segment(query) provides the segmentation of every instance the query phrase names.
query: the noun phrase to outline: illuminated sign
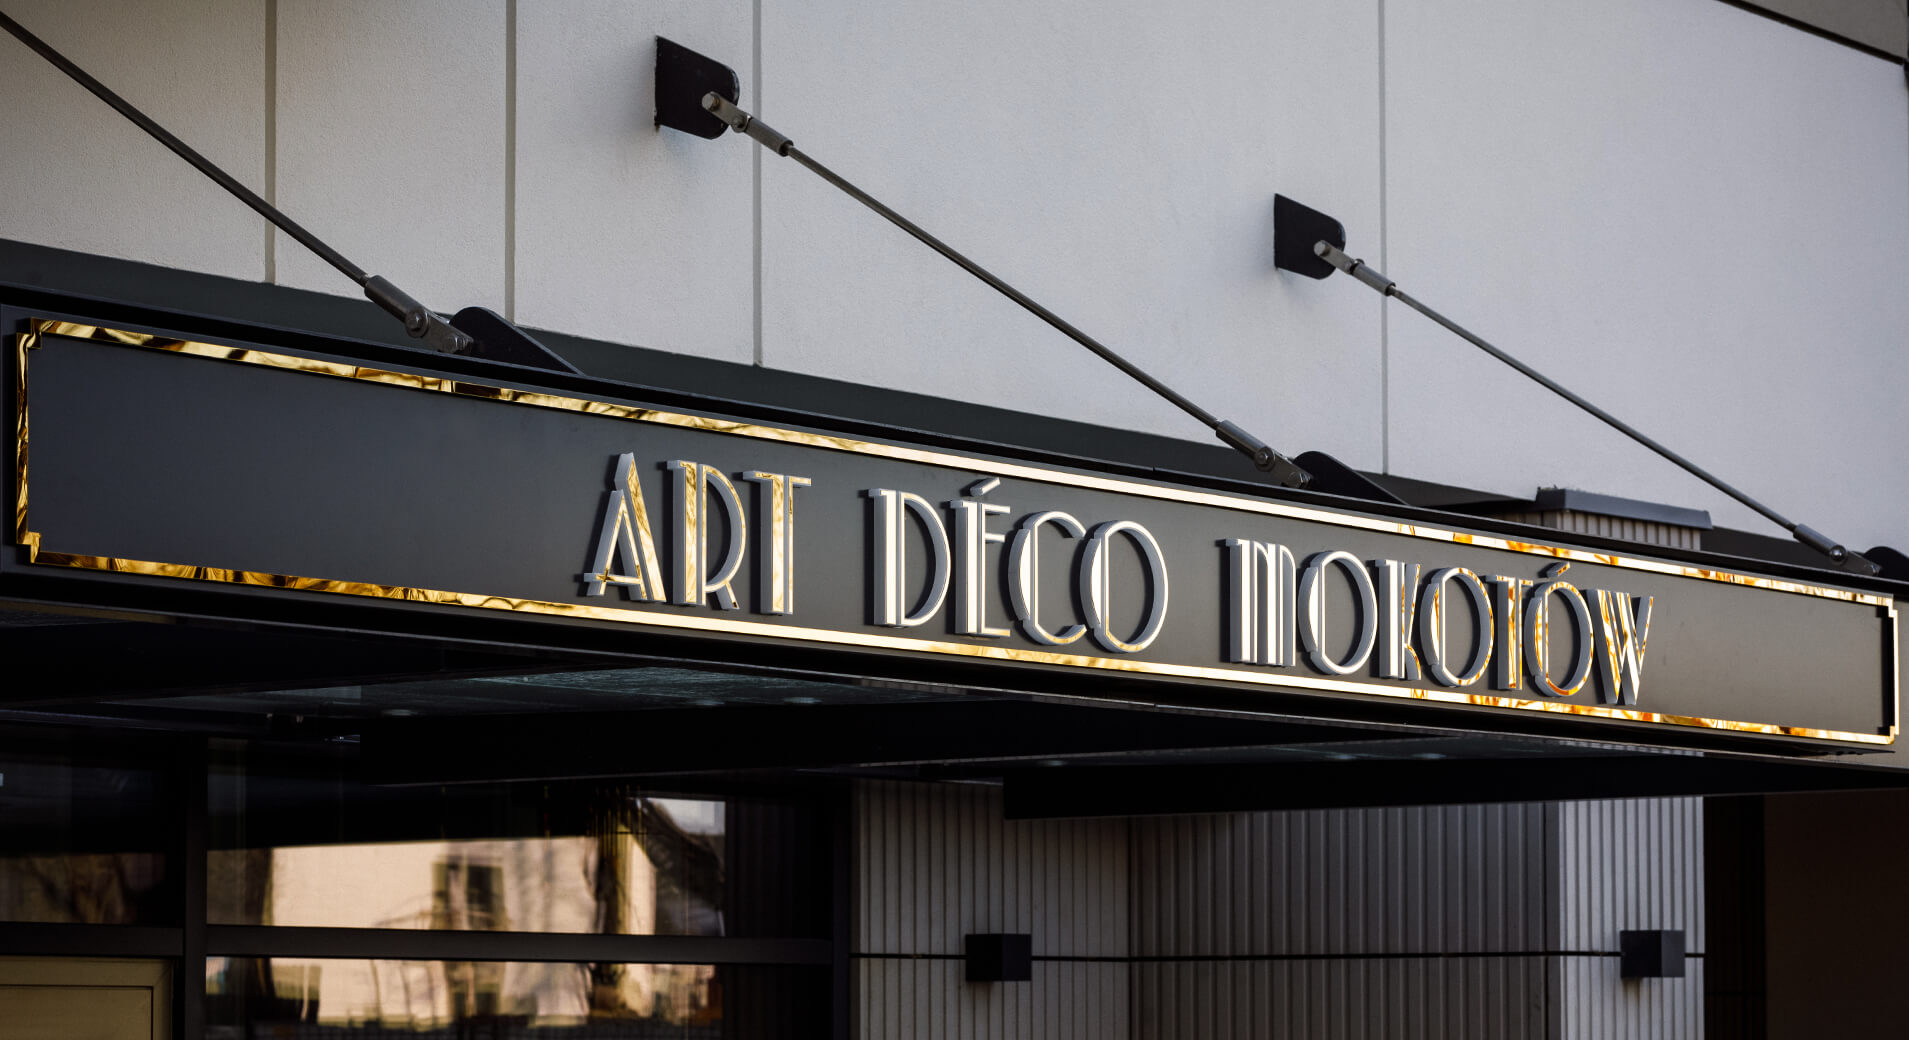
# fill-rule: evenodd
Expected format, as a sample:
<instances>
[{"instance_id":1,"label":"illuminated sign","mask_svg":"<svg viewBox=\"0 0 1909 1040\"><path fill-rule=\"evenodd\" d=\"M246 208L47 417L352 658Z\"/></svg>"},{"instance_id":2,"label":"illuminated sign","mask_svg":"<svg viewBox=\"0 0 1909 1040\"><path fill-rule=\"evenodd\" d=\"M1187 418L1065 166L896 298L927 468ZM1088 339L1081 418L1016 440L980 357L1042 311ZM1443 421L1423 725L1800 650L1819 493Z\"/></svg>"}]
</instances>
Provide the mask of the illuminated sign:
<instances>
[{"instance_id":1,"label":"illuminated sign","mask_svg":"<svg viewBox=\"0 0 1909 1040\"><path fill-rule=\"evenodd\" d=\"M1434 568L1394 559L1364 560L1339 548L1312 552L1301 566L1290 546L1230 537L1212 562L1223 569L1228 590L1221 614L1227 663L1293 668L1304 662L1318 675L1370 675L1453 688L1474 686L1490 672L1490 688L1550 698L1575 698L1596 672L1601 703L1637 705L1655 598L1606 589L1581 590L1563 578L1571 563L1547 563L1542 578L1480 574L1463 567ZM1139 655L1168 626L1171 582L1166 553L1154 533L1133 519L1106 519L1089 526L1062 509L1035 510L1013 519L1013 508L986 500L1003 482L988 476L939 506L914 491L872 487L859 492L870 506L866 555L870 591L867 623L884 628L919 628L944 617L956 636L998 641L1015 635L1038 646L1070 646L1084 639L1108 655ZM638 457L618 454L596 534L592 568L580 576L586 597L617 589L625 600L743 610L734 588L749 554L751 515L731 478L718 466L687 460L659 462L673 507L666 520L674 568L664 569ZM756 614L796 615L797 538L794 491L814 485L813 478L743 469L735 475L764 489L752 521L761 541L755 564ZM1354 608L1354 633L1347 648L1336 648L1330 633L1329 589L1335 576ZM1069 561L1060 589L1041 587L1043 535ZM1113 562L1123 539L1138 559L1127 586L1118 583ZM1133 628L1115 629L1115 597L1140 603ZM987 618L1006 601L1015 628L990 625ZM862 533L837 529L806 536L844 538ZM921 559L911 562L910 533L919 542Z\"/></svg>"},{"instance_id":2,"label":"illuminated sign","mask_svg":"<svg viewBox=\"0 0 1909 1040\"><path fill-rule=\"evenodd\" d=\"M1108 694L1169 702L1198 686L1229 692L1230 704L1331 716L1342 705L1416 704L1498 714L1501 725L1612 724L1635 740L1681 742L1697 728L1853 748L1893 743L1900 667L1894 601L1884 593L1430 524L1367 512L679 412L618 400L467 381L271 349L197 343L49 321L18 341L19 497L12 573L73 574L386 609L427 610L528 626L521 639L561 643L560 629L627 634L679 657L773 663L777 651L824 655L836 671L881 675L898 661L946 663L950 680L1042 690L1055 677L1112 682Z\"/></svg>"}]
</instances>

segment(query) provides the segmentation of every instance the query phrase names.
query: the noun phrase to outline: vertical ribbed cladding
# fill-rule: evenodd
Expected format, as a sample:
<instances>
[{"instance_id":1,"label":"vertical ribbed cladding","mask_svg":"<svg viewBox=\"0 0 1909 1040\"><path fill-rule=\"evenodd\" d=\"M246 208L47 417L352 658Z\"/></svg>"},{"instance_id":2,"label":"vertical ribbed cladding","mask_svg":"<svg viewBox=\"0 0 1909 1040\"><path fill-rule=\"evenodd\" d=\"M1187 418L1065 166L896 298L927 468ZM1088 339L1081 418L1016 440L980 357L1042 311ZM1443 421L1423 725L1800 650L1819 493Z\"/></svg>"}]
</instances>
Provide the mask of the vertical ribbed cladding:
<instances>
[{"instance_id":1,"label":"vertical ribbed cladding","mask_svg":"<svg viewBox=\"0 0 1909 1040\"><path fill-rule=\"evenodd\" d=\"M1499 519L1542 526L1646 544L1696 550L1702 548L1702 529L1685 526L1572 511L1539 511L1535 512L1512 512L1492 514Z\"/></svg>"},{"instance_id":2,"label":"vertical ribbed cladding","mask_svg":"<svg viewBox=\"0 0 1909 1040\"><path fill-rule=\"evenodd\" d=\"M960 960L864 958L857 961L858 1035L869 1039L899 1037L939 1040L992 1040L1011 1037L1026 1040L1125 1040L1129 1035L1129 968L1127 964L1072 961L1036 961L1030 982L981 984L966 982Z\"/></svg>"},{"instance_id":3,"label":"vertical ribbed cladding","mask_svg":"<svg viewBox=\"0 0 1909 1040\"><path fill-rule=\"evenodd\" d=\"M1136 963L1134 1040L1177 1040L1188 1037L1287 1040L1378 1040L1382 1038L1439 1038L1443 1040L1545 1040L1546 960L1534 957L1412 958Z\"/></svg>"},{"instance_id":4,"label":"vertical ribbed cladding","mask_svg":"<svg viewBox=\"0 0 1909 1040\"><path fill-rule=\"evenodd\" d=\"M855 793L857 1030L862 1037L982 1038L987 1037L1125 1038L1129 1032L1129 965L1085 958L1122 958L1128 953L1127 822L1120 820L1004 821L999 788L975 785L862 782ZM1030 932L1036 958L1031 982L968 984L961 955L964 935L995 932Z\"/></svg>"},{"instance_id":5,"label":"vertical ribbed cladding","mask_svg":"<svg viewBox=\"0 0 1909 1040\"><path fill-rule=\"evenodd\" d=\"M1680 1040L1705 1036L1703 1009L1704 959L1695 957L1688 961L1684 979L1621 980L1617 957L1565 957L1558 960L1561 976L1560 989L1564 996L1560 1028L1555 1035L1561 1040Z\"/></svg>"},{"instance_id":6,"label":"vertical ribbed cladding","mask_svg":"<svg viewBox=\"0 0 1909 1040\"><path fill-rule=\"evenodd\" d=\"M1700 956L1706 949L1703 889L1703 799L1695 798L1558 803L1553 809L1559 822L1559 949L1607 955L1563 957L1560 1010L1563 1038L1643 1038L1700 1036L1703 1020L1703 957L1689 956L1682 979L1618 979L1618 932L1631 929L1683 929L1688 953Z\"/></svg>"},{"instance_id":7,"label":"vertical ribbed cladding","mask_svg":"<svg viewBox=\"0 0 1909 1040\"><path fill-rule=\"evenodd\" d=\"M1545 809L1537 804L1234 814L1140 819L1132 823L1134 967L1134 1037L1545 1037L1548 993L1545 923L1551 888Z\"/></svg>"},{"instance_id":8,"label":"vertical ribbed cladding","mask_svg":"<svg viewBox=\"0 0 1909 1040\"><path fill-rule=\"evenodd\" d=\"M857 790L859 1033L868 1037L1365 1037L1640 1038L1702 1035L1702 958L1691 958L1683 979L1619 981L1616 933L1627 928L1685 928L1692 953L1703 952L1701 799L1312 811L1145 818L1128 821L1004 821L996 788L865 782ZM1037 959L1030 983L966 984L959 955L962 935L996 931L1029 931Z\"/></svg>"},{"instance_id":9,"label":"vertical ribbed cladding","mask_svg":"<svg viewBox=\"0 0 1909 1040\"><path fill-rule=\"evenodd\" d=\"M1544 808L1538 804L1307 811L1149 818L1133 820L1133 954L1148 957L1330 957L1412 954L1525 954L1545 951L1544 912L1546 889Z\"/></svg>"}]
</instances>

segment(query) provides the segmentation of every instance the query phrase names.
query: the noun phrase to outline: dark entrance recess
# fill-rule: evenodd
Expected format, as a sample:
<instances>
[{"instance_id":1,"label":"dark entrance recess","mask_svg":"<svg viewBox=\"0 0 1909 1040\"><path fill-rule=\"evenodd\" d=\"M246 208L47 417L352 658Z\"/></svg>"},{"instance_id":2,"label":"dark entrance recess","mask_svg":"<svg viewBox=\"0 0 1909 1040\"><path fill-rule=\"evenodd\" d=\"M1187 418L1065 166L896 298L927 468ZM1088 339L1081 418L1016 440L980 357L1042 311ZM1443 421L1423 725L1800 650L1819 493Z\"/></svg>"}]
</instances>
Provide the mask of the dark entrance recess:
<instances>
[{"instance_id":1,"label":"dark entrance recess","mask_svg":"<svg viewBox=\"0 0 1909 1040\"><path fill-rule=\"evenodd\" d=\"M163 699L190 694L337 686L421 678L497 675L549 669L548 656L460 645L254 627L176 618L140 618L0 609L0 656L32 665L0 694L0 706L17 710L47 710L103 698L119 701L150 700L149 715L166 716ZM132 717L143 713L128 703L117 710ZM60 667L62 661L82 666Z\"/></svg>"},{"instance_id":2,"label":"dark entrance recess","mask_svg":"<svg viewBox=\"0 0 1909 1040\"><path fill-rule=\"evenodd\" d=\"M1766 1032L1766 918L1764 801L1759 797L1710 798L1704 805L1705 909L1708 948L1705 966L1704 1010L1707 1035L1718 1040L1764 1040Z\"/></svg>"}]
</instances>

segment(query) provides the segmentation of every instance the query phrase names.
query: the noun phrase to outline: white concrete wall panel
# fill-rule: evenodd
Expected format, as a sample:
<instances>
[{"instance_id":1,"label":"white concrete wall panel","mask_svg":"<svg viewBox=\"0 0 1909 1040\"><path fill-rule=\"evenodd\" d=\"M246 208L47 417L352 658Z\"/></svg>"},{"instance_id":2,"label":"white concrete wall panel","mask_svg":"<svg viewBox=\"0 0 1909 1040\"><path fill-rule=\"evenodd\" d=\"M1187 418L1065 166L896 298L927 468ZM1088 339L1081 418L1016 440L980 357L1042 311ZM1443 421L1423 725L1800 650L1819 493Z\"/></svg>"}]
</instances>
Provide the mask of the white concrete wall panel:
<instances>
[{"instance_id":1,"label":"white concrete wall panel","mask_svg":"<svg viewBox=\"0 0 1909 1040\"><path fill-rule=\"evenodd\" d=\"M762 8L760 83L747 84L764 118L812 155L1220 416L1235 419L1287 452L1324 448L1359 466L1379 465L1378 301L1296 282L1271 267L1270 214L1275 191L1305 198L1365 228L1378 222L1377 6L1366 4L1196 2L1166 8L1133 0L1026 4L1003 0L817 6L770 0ZM1187 417L792 162L762 158L762 359L764 365L1204 441L1211 436Z\"/></svg>"},{"instance_id":2,"label":"white concrete wall panel","mask_svg":"<svg viewBox=\"0 0 1909 1040\"><path fill-rule=\"evenodd\" d=\"M389 278L428 306L448 313L473 304L503 310L505 299L506 0L303 0L277 4L277 204L361 267ZM281 284L350 296L362 294L356 285L281 233L276 244L276 279Z\"/></svg>"},{"instance_id":3,"label":"white concrete wall panel","mask_svg":"<svg viewBox=\"0 0 1909 1040\"><path fill-rule=\"evenodd\" d=\"M747 363L754 358L754 143L732 134L713 142L654 126L655 37L663 36L736 67L752 96L753 5L749 2L637 4L616 0L562 0L515 4L516 74L514 228L514 302L516 319L528 324L616 342Z\"/></svg>"},{"instance_id":4,"label":"white concrete wall panel","mask_svg":"<svg viewBox=\"0 0 1909 1040\"><path fill-rule=\"evenodd\" d=\"M1909 112L1901 67L1713 0L1617 0L1564 4L1385 0L1387 273L1419 297L1780 510L1860 547L1902 540L1902 483L1877 469L1876 445L1895 439L1909 374L1902 333L1909 320ZM1556 483L1708 509L1720 524L1778 533L1774 527L1397 304L1389 321L1391 464L1395 473L1515 494ZM1376 255L1377 227L1348 220L1355 254Z\"/></svg>"},{"instance_id":5,"label":"white concrete wall panel","mask_svg":"<svg viewBox=\"0 0 1909 1040\"><path fill-rule=\"evenodd\" d=\"M0 237L252 280L264 278L267 227L257 215L10 36L0 35L0 61L5 61L7 86L0 121ZM12 0L5 9L13 18L252 189L264 191L267 86L265 8L254 0L208 0L191 4L157 4L118 0Z\"/></svg>"}]
</instances>

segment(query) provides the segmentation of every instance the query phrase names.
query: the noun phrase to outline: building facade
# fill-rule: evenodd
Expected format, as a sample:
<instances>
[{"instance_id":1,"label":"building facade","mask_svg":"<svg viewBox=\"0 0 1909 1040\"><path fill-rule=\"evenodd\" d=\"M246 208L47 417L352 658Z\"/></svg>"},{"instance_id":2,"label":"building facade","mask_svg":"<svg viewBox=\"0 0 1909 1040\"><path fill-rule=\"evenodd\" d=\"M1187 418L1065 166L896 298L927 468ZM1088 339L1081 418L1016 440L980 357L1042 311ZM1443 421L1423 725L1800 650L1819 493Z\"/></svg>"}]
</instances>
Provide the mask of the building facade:
<instances>
[{"instance_id":1,"label":"building facade","mask_svg":"<svg viewBox=\"0 0 1909 1040\"><path fill-rule=\"evenodd\" d=\"M1076 4L10 0L7 14L341 253L445 315L480 306L530 331L560 362L430 353L348 279L9 36L0 179L0 329L9 339L15 525L0 583L7 679L0 720L0 1035L213 1036L1888 1037L1909 1017L1891 980L1909 956L1909 759L1897 745L1898 625L1906 486L1892 457L1909 380L1909 11L1901 0ZM797 161L735 133L707 140L657 125L663 40L732 67L741 105L821 162L1184 395L1338 482L1283 488L1177 408L920 244ZM1857 574L1400 304L1343 277L1306 279L1274 262L1276 194L1336 216L1352 257L1729 482L1883 565Z\"/></svg>"}]
</instances>

